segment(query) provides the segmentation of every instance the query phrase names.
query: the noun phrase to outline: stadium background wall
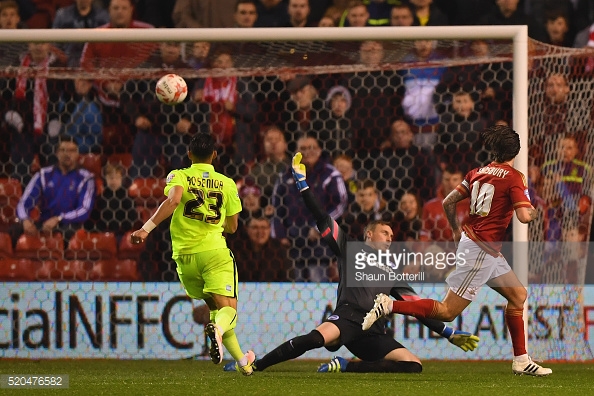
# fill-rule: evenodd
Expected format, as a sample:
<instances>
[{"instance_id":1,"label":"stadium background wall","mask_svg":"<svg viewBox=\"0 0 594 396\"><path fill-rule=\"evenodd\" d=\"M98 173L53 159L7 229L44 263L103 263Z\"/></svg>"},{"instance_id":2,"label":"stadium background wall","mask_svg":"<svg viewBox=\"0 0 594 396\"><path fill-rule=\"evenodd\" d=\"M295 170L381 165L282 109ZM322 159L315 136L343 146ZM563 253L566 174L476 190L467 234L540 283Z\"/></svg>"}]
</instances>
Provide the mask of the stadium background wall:
<instances>
[{"instance_id":1,"label":"stadium background wall","mask_svg":"<svg viewBox=\"0 0 594 396\"><path fill-rule=\"evenodd\" d=\"M181 359L199 355L202 350L204 339L202 326L193 321L191 300L187 297L178 283L67 283L1 283L0 288L0 357L45 359L64 358L171 359ZM239 341L261 355L283 341L315 327L335 302L335 284L248 283L240 284L239 324L237 330ZM483 287L474 303L454 323L456 327L478 334L481 338L480 348L474 353L465 353L432 334L410 317L396 316L390 323L397 339L423 359L475 359L494 360L506 358L511 348L503 320L503 299ZM537 343L563 342L568 313L580 305L567 306L559 299L551 298L529 308L529 349L537 350ZM594 348L594 285L586 285L584 290L585 337ZM420 295L437 298L444 293L445 284L414 285ZM303 358L330 358L332 353L322 349L308 352ZM550 296L562 296L565 288L559 285L556 289L545 293ZM350 353L344 348L337 353L341 356L350 357ZM547 288L554 286L536 286Z\"/></svg>"}]
</instances>

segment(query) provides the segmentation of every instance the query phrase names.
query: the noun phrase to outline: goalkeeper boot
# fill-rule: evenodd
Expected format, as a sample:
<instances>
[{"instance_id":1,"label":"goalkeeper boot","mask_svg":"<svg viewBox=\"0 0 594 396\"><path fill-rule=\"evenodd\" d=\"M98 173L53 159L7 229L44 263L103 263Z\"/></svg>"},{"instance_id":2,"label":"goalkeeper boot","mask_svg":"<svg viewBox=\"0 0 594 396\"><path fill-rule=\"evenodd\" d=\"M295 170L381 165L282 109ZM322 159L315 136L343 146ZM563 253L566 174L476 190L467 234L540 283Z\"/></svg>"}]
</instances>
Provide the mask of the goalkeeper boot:
<instances>
[{"instance_id":1,"label":"goalkeeper boot","mask_svg":"<svg viewBox=\"0 0 594 396\"><path fill-rule=\"evenodd\" d=\"M548 368L545 368L533 362L531 358L527 357L524 361L519 361L515 359L512 364L512 370L514 374L519 375L523 375L523 374L542 377L543 376L547 376L551 374L552 370Z\"/></svg>"},{"instance_id":2,"label":"goalkeeper boot","mask_svg":"<svg viewBox=\"0 0 594 396\"><path fill-rule=\"evenodd\" d=\"M216 364L220 364L223 359L223 349L222 336L221 331L219 326L214 323L208 323L205 328L205 334L209 337L210 341L210 347L209 354L212 361Z\"/></svg>"},{"instance_id":3,"label":"goalkeeper boot","mask_svg":"<svg viewBox=\"0 0 594 396\"><path fill-rule=\"evenodd\" d=\"M345 372L347 367L348 361L341 357L335 356L327 363L321 364L318 368L317 372L322 373L332 373Z\"/></svg>"},{"instance_id":4,"label":"goalkeeper boot","mask_svg":"<svg viewBox=\"0 0 594 396\"><path fill-rule=\"evenodd\" d=\"M362 330L368 330L379 319L392 313L393 300L388 296L382 293L379 293L374 301L374 306L371 311L368 312L364 318L362 326Z\"/></svg>"},{"instance_id":5,"label":"goalkeeper boot","mask_svg":"<svg viewBox=\"0 0 594 396\"><path fill-rule=\"evenodd\" d=\"M253 351L249 350L245 355L247 359L247 364L243 366L240 366L239 362L235 362L235 370L241 372L243 375L247 376L252 375L255 369L254 363L256 359L256 357Z\"/></svg>"},{"instance_id":6,"label":"goalkeeper boot","mask_svg":"<svg viewBox=\"0 0 594 396\"><path fill-rule=\"evenodd\" d=\"M456 329L448 338L449 342L457 346L466 352L469 351L473 351L477 348L480 338L468 332L461 331Z\"/></svg>"}]
</instances>

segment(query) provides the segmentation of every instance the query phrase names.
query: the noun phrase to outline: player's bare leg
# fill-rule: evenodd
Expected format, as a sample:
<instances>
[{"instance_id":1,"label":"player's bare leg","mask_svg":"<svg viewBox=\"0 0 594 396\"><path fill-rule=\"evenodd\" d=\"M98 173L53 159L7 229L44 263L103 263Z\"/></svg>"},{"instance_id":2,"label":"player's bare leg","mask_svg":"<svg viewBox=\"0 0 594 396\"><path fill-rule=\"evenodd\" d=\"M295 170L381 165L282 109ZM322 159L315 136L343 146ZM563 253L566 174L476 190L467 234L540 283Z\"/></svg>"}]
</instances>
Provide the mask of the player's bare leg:
<instances>
[{"instance_id":1,"label":"player's bare leg","mask_svg":"<svg viewBox=\"0 0 594 396\"><path fill-rule=\"evenodd\" d=\"M523 309L527 294L526 288L522 285L513 271L511 271L503 275L489 281L488 285L508 300L505 311L505 320L509 330L512 342L514 357L512 365L512 371L516 374L525 374L535 376L546 376L552 373L551 369L542 367L532 361L532 359L528 356L525 343L525 337L523 313Z\"/></svg>"}]
</instances>

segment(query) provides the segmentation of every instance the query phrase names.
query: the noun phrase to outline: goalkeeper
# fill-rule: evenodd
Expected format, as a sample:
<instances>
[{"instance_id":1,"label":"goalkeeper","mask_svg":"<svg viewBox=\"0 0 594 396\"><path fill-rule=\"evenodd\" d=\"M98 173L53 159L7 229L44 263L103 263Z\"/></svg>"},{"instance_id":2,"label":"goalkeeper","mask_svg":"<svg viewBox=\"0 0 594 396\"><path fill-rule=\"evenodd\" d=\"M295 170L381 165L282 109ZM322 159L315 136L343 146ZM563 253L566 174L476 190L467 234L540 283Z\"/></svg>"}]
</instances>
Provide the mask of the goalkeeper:
<instances>
[{"instance_id":1,"label":"goalkeeper","mask_svg":"<svg viewBox=\"0 0 594 396\"><path fill-rule=\"evenodd\" d=\"M333 352L337 350L343 345L361 361L348 361L340 357L334 357L329 363L320 365L318 372L396 372L417 373L423 371L420 359L385 332L385 320L376 322L369 330L363 331L361 327L365 313L373 307L375 296L382 290L399 300L420 299L408 283L398 282L392 287L347 287L345 271L347 235L330 216L322 211L319 204L307 185L305 165L301 164L302 155L298 152L293 158L292 166L294 179L307 207L315 217L320 234L339 259L340 280L337 293L338 299L336 308L328 318L314 330L307 334L296 337L282 344L262 358L254 362L254 370L261 371L275 364L299 357L306 352L313 349L323 347ZM465 351L474 350L477 346L479 338L469 333L455 330L447 326L441 321L418 318L423 324ZM382 221L372 221L365 228L365 242L370 251L388 247L392 240L393 234L390 224ZM227 364L225 370L233 370L234 364Z\"/></svg>"}]
</instances>

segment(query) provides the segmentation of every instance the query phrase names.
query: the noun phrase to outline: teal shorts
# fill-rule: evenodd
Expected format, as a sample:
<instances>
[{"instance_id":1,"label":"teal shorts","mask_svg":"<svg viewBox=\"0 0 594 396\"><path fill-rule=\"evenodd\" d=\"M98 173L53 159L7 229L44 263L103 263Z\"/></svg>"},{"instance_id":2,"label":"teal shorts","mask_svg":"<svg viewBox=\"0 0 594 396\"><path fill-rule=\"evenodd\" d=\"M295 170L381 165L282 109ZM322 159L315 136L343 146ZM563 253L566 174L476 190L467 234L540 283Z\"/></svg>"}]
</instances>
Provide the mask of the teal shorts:
<instances>
[{"instance_id":1,"label":"teal shorts","mask_svg":"<svg viewBox=\"0 0 594 396\"><path fill-rule=\"evenodd\" d=\"M208 299L214 294L230 297L237 298L238 280L237 267L233 254L230 249L225 248L185 255L180 255L175 258L177 265L177 271L180 280L185 289L188 296L194 299Z\"/></svg>"}]
</instances>

